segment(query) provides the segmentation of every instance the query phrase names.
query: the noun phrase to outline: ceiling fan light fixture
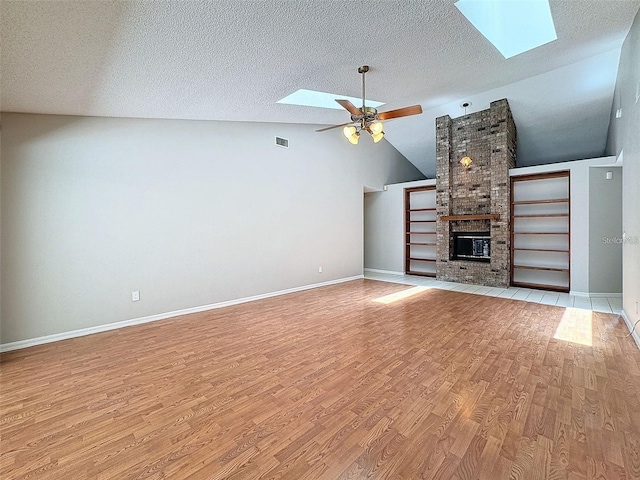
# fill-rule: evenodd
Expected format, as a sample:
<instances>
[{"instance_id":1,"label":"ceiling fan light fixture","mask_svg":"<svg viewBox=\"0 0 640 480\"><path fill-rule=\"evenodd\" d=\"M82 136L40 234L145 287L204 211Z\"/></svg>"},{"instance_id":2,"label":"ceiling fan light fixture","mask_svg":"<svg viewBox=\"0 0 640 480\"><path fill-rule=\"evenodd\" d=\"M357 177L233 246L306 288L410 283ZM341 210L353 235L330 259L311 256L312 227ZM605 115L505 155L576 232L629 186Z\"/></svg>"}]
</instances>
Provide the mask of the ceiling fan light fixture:
<instances>
[{"instance_id":1,"label":"ceiling fan light fixture","mask_svg":"<svg viewBox=\"0 0 640 480\"><path fill-rule=\"evenodd\" d=\"M383 130L383 126L381 122L373 122L369 127L369 129L372 135L380 134Z\"/></svg>"},{"instance_id":2,"label":"ceiling fan light fixture","mask_svg":"<svg viewBox=\"0 0 640 480\"><path fill-rule=\"evenodd\" d=\"M355 126L351 125L352 126L348 126L344 127L343 132L344 136L348 139L355 134L356 134L357 130Z\"/></svg>"},{"instance_id":3,"label":"ceiling fan light fixture","mask_svg":"<svg viewBox=\"0 0 640 480\"><path fill-rule=\"evenodd\" d=\"M348 137L349 142L354 145L357 145L359 141L360 133L356 131L357 132L353 133L350 137ZM354 126L353 128L355 128Z\"/></svg>"},{"instance_id":4,"label":"ceiling fan light fixture","mask_svg":"<svg viewBox=\"0 0 640 480\"><path fill-rule=\"evenodd\" d=\"M378 143L384 137L384 133L385 132L381 131L378 133L373 133L372 136L374 143Z\"/></svg>"}]
</instances>

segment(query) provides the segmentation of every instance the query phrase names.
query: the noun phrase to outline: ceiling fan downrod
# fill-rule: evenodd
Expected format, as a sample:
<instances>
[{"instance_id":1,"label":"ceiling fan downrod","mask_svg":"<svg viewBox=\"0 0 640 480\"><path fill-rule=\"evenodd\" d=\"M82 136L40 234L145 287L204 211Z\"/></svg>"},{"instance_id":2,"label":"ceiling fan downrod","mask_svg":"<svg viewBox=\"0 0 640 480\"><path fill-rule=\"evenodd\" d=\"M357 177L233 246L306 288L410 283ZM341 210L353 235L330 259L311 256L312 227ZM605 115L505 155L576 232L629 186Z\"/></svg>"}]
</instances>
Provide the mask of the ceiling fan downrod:
<instances>
[{"instance_id":1,"label":"ceiling fan downrod","mask_svg":"<svg viewBox=\"0 0 640 480\"><path fill-rule=\"evenodd\" d=\"M358 73L362 74L362 105L361 112L362 110L361 128L366 130L367 126L367 111L365 103L366 102L365 85L365 80L366 74L369 70L369 65L365 65L358 68Z\"/></svg>"},{"instance_id":2,"label":"ceiling fan downrod","mask_svg":"<svg viewBox=\"0 0 640 480\"><path fill-rule=\"evenodd\" d=\"M364 113L365 107L365 78L366 74L369 70L369 66L365 65L358 68L358 74L359 72L362 76L362 109Z\"/></svg>"}]
</instances>

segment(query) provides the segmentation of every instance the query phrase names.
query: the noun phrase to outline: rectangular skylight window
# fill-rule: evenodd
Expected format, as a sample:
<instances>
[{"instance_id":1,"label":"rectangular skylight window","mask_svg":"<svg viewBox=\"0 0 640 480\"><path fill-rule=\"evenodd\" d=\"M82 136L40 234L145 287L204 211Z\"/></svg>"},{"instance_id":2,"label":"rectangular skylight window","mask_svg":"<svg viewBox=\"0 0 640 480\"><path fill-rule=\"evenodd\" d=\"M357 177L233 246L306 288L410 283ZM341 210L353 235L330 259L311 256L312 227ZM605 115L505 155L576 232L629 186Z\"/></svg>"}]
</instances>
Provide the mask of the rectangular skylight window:
<instances>
[{"instance_id":1,"label":"rectangular skylight window","mask_svg":"<svg viewBox=\"0 0 640 480\"><path fill-rule=\"evenodd\" d=\"M350 101L358 108L362 106L362 98L357 98L348 96L301 89L277 101L277 103L326 108L344 110L335 100L338 99L345 99ZM384 104L384 102L379 102L367 99L366 106L376 108Z\"/></svg>"},{"instance_id":2,"label":"rectangular skylight window","mask_svg":"<svg viewBox=\"0 0 640 480\"><path fill-rule=\"evenodd\" d=\"M496 47L506 59L553 41L557 38L548 0L459 0L454 4L460 11L473 25L484 36Z\"/></svg>"}]
</instances>

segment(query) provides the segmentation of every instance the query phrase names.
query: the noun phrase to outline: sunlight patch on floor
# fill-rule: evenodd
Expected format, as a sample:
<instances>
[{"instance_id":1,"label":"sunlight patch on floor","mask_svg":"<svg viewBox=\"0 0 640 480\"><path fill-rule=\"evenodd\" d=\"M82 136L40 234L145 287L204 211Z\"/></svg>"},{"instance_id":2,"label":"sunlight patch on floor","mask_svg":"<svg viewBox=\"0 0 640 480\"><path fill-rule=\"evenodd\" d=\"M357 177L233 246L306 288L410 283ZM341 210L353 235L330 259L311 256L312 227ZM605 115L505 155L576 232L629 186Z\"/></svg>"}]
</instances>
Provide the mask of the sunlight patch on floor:
<instances>
[{"instance_id":1,"label":"sunlight patch on floor","mask_svg":"<svg viewBox=\"0 0 640 480\"><path fill-rule=\"evenodd\" d=\"M587 346L592 346L592 311L574 308L566 308L554 335L555 339L576 343Z\"/></svg>"},{"instance_id":2,"label":"sunlight patch on floor","mask_svg":"<svg viewBox=\"0 0 640 480\"><path fill-rule=\"evenodd\" d=\"M432 287L420 286L416 286L405 290L374 299L375 302L385 304L389 304L406 299L430 289Z\"/></svg>"}]
</instances>

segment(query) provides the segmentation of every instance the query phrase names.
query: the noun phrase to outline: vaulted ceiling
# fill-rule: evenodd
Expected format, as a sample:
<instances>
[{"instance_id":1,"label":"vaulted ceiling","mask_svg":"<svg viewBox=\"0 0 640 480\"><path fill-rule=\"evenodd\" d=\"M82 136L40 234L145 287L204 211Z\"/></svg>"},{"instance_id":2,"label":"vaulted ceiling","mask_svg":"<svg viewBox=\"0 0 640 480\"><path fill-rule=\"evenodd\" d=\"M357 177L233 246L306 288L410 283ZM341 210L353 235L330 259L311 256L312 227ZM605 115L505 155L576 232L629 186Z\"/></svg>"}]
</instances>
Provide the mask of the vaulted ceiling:
<instances>
[{"instance_id":1,"label":"vaulted ceiling","mask_svg":"<svg viewBox=\"0 0 640 480\"><path fill-rule=\"evenodd\" d=\"M2 111L97 116L303 123L315 126L349 121L345 111L277 104L277 100L301 88L360 96L360 79L356 67L365 64L372 66L367 78L368 97L387 102L380 111L420 103L426 113L386 123L386 138L427 176L435 175L434 118L444 114L462 116L461 101L472 101L470 112L487 108L491 101L507 97L514 114L519 136L518 165L528 165L600 156L604 151L621 45L640 6L640 0L550 0L558 40L506 60L456 9L453 0L351 0L347 2L327 0L211 1L60 1L2 0ZM317 135L342 135L339 129Z\"/></svg>"}]
</instances>

